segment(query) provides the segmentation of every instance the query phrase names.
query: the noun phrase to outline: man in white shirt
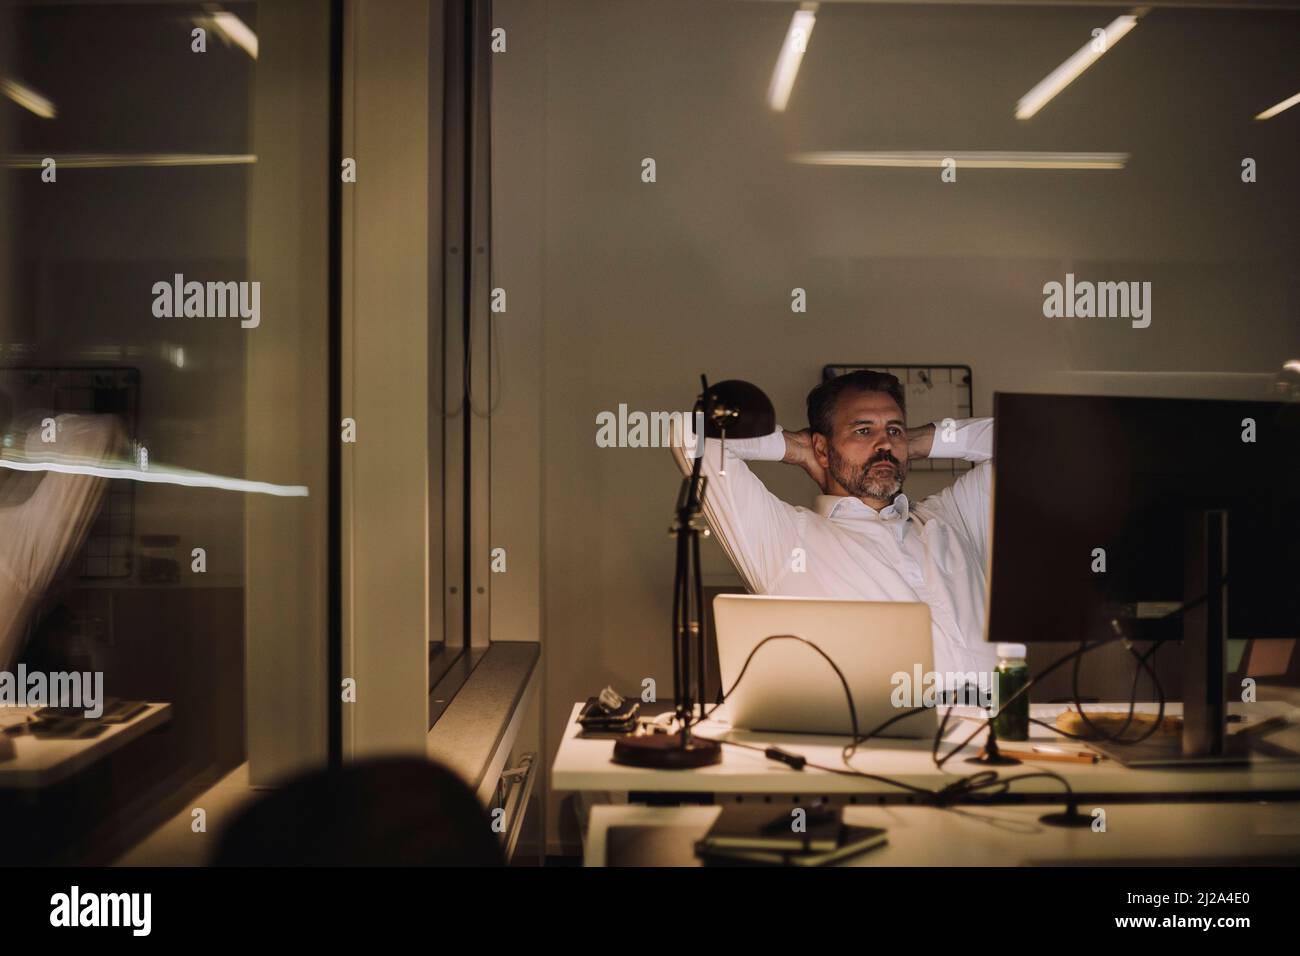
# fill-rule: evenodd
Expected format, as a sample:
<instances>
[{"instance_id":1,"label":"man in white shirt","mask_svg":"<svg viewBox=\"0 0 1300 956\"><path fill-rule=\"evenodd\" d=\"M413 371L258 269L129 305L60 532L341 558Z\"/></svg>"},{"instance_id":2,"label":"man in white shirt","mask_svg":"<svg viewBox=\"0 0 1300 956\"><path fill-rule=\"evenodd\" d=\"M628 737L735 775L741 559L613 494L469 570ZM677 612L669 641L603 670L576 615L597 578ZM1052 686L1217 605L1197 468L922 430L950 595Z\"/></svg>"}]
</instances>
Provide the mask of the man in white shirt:
<instances>
[{"instance_id":1,"label":"man in white shirt","mask_svg":"<svg viewBox=\"0 0 1300 956\"><path fill-rule=\"evenodd\" d=\"M991 483L992 419L971 419L906 429L903 388L893 375L859 370L821 384L808 395L809 429L797 432L778 430L762 438L726 441L725 473L721 466L719 441L706 441L702 472L708 479L703 511L750 590L754 593L925 602L931 609L936 671L941 674L991 671L997 662L993 647L983 640ZM822 490L812 510L791 505L774 496L745 464L746 459L782 461L802 467ZM980 463L943 491L915 504L901 492L912 460L926 457L958 458ZM688 475L692 463L681 447L673 449L680 468ZM696 444L688 426L684 448L692 451Z\"/></svg>"}]
</instances>

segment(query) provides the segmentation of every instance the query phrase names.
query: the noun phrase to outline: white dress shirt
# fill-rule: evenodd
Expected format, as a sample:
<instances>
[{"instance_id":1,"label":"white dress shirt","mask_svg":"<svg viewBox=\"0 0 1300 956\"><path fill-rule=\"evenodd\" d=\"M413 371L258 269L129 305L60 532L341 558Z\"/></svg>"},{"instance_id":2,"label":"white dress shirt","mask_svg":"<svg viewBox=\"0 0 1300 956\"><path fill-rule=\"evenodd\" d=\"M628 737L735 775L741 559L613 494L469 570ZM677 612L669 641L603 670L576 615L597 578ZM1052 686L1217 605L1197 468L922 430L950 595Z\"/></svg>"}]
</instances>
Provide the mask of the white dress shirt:
<instances>
[{"instance_id":1,"label":"white dress shirt","mask_svg":"<svg viewBox=\"0 0 1300 956\"><path fill-rule=\"evenodd\" d=\"M786 445L780 426L771 436L726 442L726 474L719 473L719 441L707 439L702 472L708 479L703 508L712 528L752 593L920 602L930 606L936 671L940 674L992 671L997 661L994 645L984 642L986 578L991 486L992 418L956 421L954 430L937 424L930 458L958 458L979 463L948 488L915 504L902 494L879 512L854 497L819 495L812 510L788 504L770 493L744 460L782 460ZM673 449L680 468L689 475L694 438L689 420L683 446Z\"/></svg>"}]
</instances>

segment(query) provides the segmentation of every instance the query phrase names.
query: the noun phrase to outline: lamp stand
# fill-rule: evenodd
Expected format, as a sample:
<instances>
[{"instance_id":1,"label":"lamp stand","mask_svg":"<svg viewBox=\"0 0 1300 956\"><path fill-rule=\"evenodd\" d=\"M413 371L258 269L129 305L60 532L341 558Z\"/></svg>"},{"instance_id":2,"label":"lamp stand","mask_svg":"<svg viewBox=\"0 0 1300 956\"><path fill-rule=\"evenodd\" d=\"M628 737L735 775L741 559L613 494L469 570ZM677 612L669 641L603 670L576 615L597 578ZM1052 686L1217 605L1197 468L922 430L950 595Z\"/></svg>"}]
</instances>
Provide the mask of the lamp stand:
<instances>
[{"instance_id":1,"label":"lamp stand","mask_svg":"<svg viewBox=\"0 0 1300 956\"><path fill-rule=\"evenodd\" d=\"M691 476L684 479L678 496L675 519L670 531L676 542L676 563L673 608L673 669L675 710L680 729L674 733L622 737L615 742L613 758L617 763L662 769L691 769L719 763L722 759L721 744L692 736L691 729L702 715L705 702L707 628L704 602L699 540L707 532L699 523L702 499L707 481L701 474L706 435L702 431L696 435L695 456ZM703 422L712 422L715 411L707 382L702 375Z\"/></svg>"}]
</instances>

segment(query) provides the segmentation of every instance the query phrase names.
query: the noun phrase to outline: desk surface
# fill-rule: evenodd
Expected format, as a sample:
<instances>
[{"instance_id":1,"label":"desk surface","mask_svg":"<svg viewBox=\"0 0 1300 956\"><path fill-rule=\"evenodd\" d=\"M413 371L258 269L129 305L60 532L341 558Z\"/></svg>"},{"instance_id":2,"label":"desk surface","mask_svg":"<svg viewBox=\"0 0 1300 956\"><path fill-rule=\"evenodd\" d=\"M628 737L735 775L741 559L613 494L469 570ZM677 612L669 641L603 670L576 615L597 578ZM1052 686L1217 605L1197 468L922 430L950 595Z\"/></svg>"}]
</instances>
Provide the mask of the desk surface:
<instances>
[{"instance_id":1,"label":"desk surface","mask_svg":"<svg viewBox=\"0 0 1300 956\"><path fill-rule=\"evenodd\" d=\"M81 739L37 738L29 734L9 737L15 746L15 757L0 762L0 790L36 790L60 781L96 761L103 758L152 729L171 720L171 703L149 703L144 711L125 723L105 725L106 729L94 738ZM15 717L32 712L37 708L6 708L2 712Z\"/></svg>"},{"instance_id":2,"label":"desk surface","mask_svg":"<svg viewBox=\"0 0 1300 956\"><path fill-rule=\"evenodd\" d=\"M576 703L551 769L551 788L566 791L750 793L829 795L834 794L871 794L911 802L906 791L879 781L814 769L796 770L766 758L761 752L724 746L722 763L693 771L641 769L612 763L613 740L581 738L576 718L582 706ZM1265 792L1279 796L1300 795L1300 762L1263 758L1248 766L1163 769L1131 769L1106 759L1094 765L1030 761L1003 769L1006 777L1032 770L1050 770L1066 778L1077 794L1123 799L1127 797L1204 795L1222 798ZM972 746L939 769L933 764L930 741L874 741L860 749L852 761L854 769L894 778L918 787L937 789L981 768L963 762L978 749ZM698 725L700 735L753 744L774 744L828 767L844 767L840 754L846 738L796 734L762 734L732 730L723 718ZM1296 708L1281 701L1229 706L1234 714L1243 708L1251 721L1282 713L1292 715L1293 725L1267 738L1272 742L1300 753L1300 725L1295 723ZM1031 778L1015 784L1011 793L1045 801L1057 801L1063 792L1060 782L1049 778ZM1070 747L1071 742L1035 725L1033 733ZM1047 719L1063 708L1034 705L1034 716ZM963 737L976 728L972 721L956 721ZM955 745L951 732L945 748Z\"/></svg>"},{"instance_id":3,"label":"desk surface","mask_svg":"<svg viewBox=\"0 0 1300 956\"><path fill-rule=\"evenodd\" d=\"M1124 804L1106 807L1105 831L1052 827L1039 823L1042 807L1008 806L944 809L904 806L845 806L845 822L887 829L888 844L844 862L845 866L894 866L1172 865L1262 863L1295 865L1300 859L1300 804L1183 804ZM716 806L651 807L632 805L603 805L592 809L584 858L586 866L625 865L700 866L692 847L705 835L722 807ZM610 826L638 828L621 834L615 860L608 857ZM774 817L782 809L773 802Z\"/></svg>"}]
</instances>

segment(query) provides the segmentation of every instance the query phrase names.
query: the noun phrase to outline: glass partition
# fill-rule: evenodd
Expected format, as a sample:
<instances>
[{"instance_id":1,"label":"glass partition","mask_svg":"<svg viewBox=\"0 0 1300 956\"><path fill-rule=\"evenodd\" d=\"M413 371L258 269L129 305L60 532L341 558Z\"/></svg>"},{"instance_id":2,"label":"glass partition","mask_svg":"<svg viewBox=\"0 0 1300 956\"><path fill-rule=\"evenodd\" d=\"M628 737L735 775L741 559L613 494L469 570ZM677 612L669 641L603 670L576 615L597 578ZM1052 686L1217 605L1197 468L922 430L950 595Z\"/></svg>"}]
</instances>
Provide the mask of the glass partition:
<instances>
[{"instance_id":1,"label":"glass partition","mask_svg":"<svg viewBox=\"0 0 1300 956\"><path fill-rule=\"evenodd\" d=\"M50 694L0 708L15 754L0 754L0 845L5 856L47 862L105 862L242 764L255 784L326 759L327 574L328 250L328 4L16 3L0 9L0 433L0 672L49 681ZM83 676L93 701L56 695L61 674L67 691ZM109 715L92 727L76 717L98 706Z\"/></svg>"},{"instance_id":2,"label":"glass partition","mask_svg":"<svg viewBox=\"0 0 1300 956\"><path fill-rule=\"evenodd\" d=\"M492 505L504 522L534 492L545 520L538 561L548 669L548 748L557 748L572 707L612 681L627 695L653 677L661 703L671 697L669 622L673 551L664 535L681 477L646 423L653 414L690 409L702 374L753 381L768 393L785 428L806 428L805 397L829 365L971 371L959 403L951 379L920 376L907 382L913 407L991 416L994 390L1267 399L1285 363L1300 358L1297 305L1300 195L1295 179L1300 13L1291 5L824 2L608 2L498 0L493 11L509 49L493 61L496 271L511 296L510 326L502 345L503 404L513 412L493 430L493 476L510 498ZM752 468L782 500L811 509L818 490L798 468L757 461ZM705 542L706 583L714 592L744 587L716 538ZM1060 298L1091 283L1113 283L1114 303L1066 310ZM953 470L914 470L906 493L916 501L953 481ZM557 798L550 839L573 847L572 815ZM536 427L540 456L522 431Z\"/></svg>"}]
</instances>

